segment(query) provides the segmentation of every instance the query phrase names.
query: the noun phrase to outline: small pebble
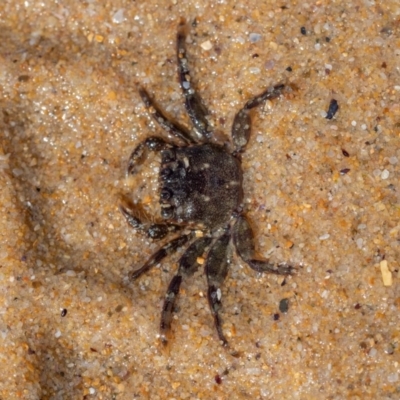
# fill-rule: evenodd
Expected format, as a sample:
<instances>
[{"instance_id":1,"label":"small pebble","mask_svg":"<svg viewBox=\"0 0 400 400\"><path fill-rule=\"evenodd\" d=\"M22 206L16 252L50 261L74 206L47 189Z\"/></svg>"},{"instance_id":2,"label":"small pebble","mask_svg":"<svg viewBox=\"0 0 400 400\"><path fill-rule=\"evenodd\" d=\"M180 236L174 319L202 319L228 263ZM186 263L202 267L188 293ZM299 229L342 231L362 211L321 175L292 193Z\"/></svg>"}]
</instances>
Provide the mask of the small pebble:
<instances>
[{"instance_id":1,"label":"small pebble","mask_svg":"<svg viewBox=\"0 0 400 400\"><path fill-rule=\"evenodd\" d=\"M265 65L265 69L269 70L273 69L276 63L275 60L269 60L267 61L266 61L264 65Z\"/></svg>"},{"instance_id":2,"label":"small pebble","mask_svg":"<svg viewBox=\"0 0 400 400\"><path fill-rule=\"evenodd\" d=\"M389 374L387 378L388 382L390 383L394 383L398 381L399 379L399 375L396 371L396 373Z\"/></svg>"},{"instance_id":3,"label":"small pebble","mask_svg":"<svg viewBox=\"0 0 400 400\"><path fill-rule=\"evenodd\" d=\"M381 179L386 180L384 179L388 179L389 175L390 174L388 170L384 169L381 174Z\"/></svg>"},{"instance_id":4,"label":"small pebble","mask_svg":"<svg viewBox=\"0 0 400 400\"><path fill-rule=\"evenodd\" d=\"M261 68L255 67L250 67L249 70L250 73L255 74L259 74L261 72L260 69Z\"/></svg>"},{"instance_id":5,"label":"small pebble","mask_svg":"<svg viewBox=\"0 0 400 400\"><path fill-rule=\"evenodd\" d=\"M342 152L343 156L348 157L350 156L348 152L344 149L342 149Z\"/></svg>"},{"instance_id":6,"label":"small pebble","mask_svg":"<svg viewBox=\"0 0 400 400\"><path fill-rule=\"evenodd\" d=\"M390 344L386 346L385 350L384 350L386 354L392 355L394 353L394 349L395 350L393 345L391 344Z\"/></svg>"},{"instance_id":7,"label":"small pebble","mask_svg":"<svg viewBox=\"0 0 400 400\"><path fill-rule=\"evenodd\" d=\"M298 342L296 346L298 352L301 352L303 350L303 346L301 342Z\"/></svg>"},{"instance_id":8,"label":"small pebble","mask_svg":"<svg viewBox=\"0 0 400 400\"><path fill-rule=\"evenodd\" d=\"M392 274L388 267L388 263L387 260L382 260L380 263L380 267L384 286L391 286L393 282L392 278Z\"/></svg>"},{"instance_id":9,"label":"small pebble","mask_svg":"<svg viewBox=\"0 0 400 400\"><path fill-rule=\"evenodd\" d=\"M376 177L377 177L381 176L382 172L380 169L376 169L372 171L372 174Z\"/></svg>"},{"instance_id":10,"label":"small pebble","mask_svg":"<svg viewBox=\"0 0 400 400\"><path fill-rule=\"evenodd\" d=\"M321 293L321 297L325 299L328 298L329 294L329 291L325 290Z\"/></svg>"},{"instance_id":11,"label":"small pebble","mask_svg":"<svg viewBox=\"0 0 400 400\"><path fill-rule=\"evenodd\" d=\"M371 348L368 353L370 357L375 357L377 354L377 349L375 348Z\"/></svg>"},{"instance_id":12,"label":"small pebble","mask_svg":"<svg viewBox=\"0 0 400 400\"><path fill-rule=\"evenodd\" d=\"M250 33L249 35L249 39L251 43L255 43L259 41L261 39L261 35L257 33Z\"/></svg>"},{"instance_id":13,"label":"small pebble","mask_svg":"<svg viewBox=\"0 0 400 400\"><path fill-rule=\"evenodd\" d=\"M124 9L121 8L116 12L113 14L112 19L114 23L120 23L124 21Z\"/></svg>"},{"instance_id":14,"label":"small pebble","mask_svg":"<svg viewBox=\"0 0 400 400\"><path fill-rule=\"evenodd\" d=\"M337 112L339 108L339 106L337 100L333 99L331 99L329 106L329 108L327 112L326 119L332 119Z\"/></svg>"},{"instance_id":15,"label":"small pebble","mask_svg":"<svg viewBox=\"0 0 400 400\"><path fill-rule=\"evenodd\" d=\"M204 42L200 45L202 49L207 51L212 49L213 45L212 45L211 41L208 40Z\"/></svg>"},{"instance_id":16,"label":"small pebble","mask_svg":"<svg viewBox=\"0 0 400 400\"><path fill-rule=\"evenodd\" d=\"M289 299L285 298L281 300L279 304L279 308L280 312L285 313L287 313L289 308Z\"/></svg>"}]
</instances>

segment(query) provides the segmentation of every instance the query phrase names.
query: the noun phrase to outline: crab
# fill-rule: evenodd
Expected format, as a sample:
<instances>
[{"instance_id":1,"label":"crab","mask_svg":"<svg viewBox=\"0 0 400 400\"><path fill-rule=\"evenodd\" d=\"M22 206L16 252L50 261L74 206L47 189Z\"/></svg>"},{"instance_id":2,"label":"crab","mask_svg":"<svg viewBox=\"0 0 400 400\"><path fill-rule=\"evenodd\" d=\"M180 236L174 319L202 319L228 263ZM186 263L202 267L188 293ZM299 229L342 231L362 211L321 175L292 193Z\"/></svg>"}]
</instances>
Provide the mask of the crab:
<instances>
[{"instance_id":1,"label":"crab","mask_svg":"<svg viewBox=\"0 0 400 400\"><path fill-rule=\"evenodd\" d=\"M227 147L213 140L213 130L207 118L208 113L191 80L186 49L186 29L180 25L177 36L177 56L179 80L185 102L185 108L194 127L189 130L169 120L155 103L144 88L139 88L139 93L147 110L158 124L175 140L169 140L154 136L145 139L132 152L129 159L127 171L128 176L135 173L151 151L161 153L161 167L159 171L160 192L159 197L162 222L156 223L143 219L143 215L133 203L120 204L120 209L130 226L153 239L162 239L169 234L175 234L173 238L157 250L140 269L131 269L129 280L134 281L181 247L188 246L179 260L178 269L167 289L161 314L160 335L162 343L167 344L171 328L172 317L182 281L194 274L202 262L205 266L205 273L208 285L207 296L219 340L225 347L228 342L223 332L220 314L221 306L221 287L227 275L230 259L230 243L232 242L237 254L242 261L258 273L269 273L281 275L293 274L294 268L285 263L273 263L268 260L256 258L253 233L249 222L244 213L243 202L241 155L244 151L249 140L251 128L251 120L250 111L265 101L274 99L281 95L285 85L275 85L247 102L235 115L231 131L233 146L233 150L229 151Z\"/></svg>"}]
</instances>

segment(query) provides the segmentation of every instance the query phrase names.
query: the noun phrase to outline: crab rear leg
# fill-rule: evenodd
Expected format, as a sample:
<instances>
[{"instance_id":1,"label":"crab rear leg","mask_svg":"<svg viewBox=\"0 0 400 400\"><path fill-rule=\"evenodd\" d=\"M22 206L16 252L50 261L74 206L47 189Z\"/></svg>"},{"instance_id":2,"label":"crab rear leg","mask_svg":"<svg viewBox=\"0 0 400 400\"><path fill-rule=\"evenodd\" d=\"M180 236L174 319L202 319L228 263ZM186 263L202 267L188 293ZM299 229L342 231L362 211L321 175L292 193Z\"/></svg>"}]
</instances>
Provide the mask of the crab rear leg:
<instances>
[{"instance_id":1,"label":"crab rear leg","mask_svg":"<svg viewBox=\"0 0 400 400\"><path fill-rule=\"evenodd\" d=\"M142 267L136 270L131 271L129 274L129 280L135 280L143 274L161 262L164 258L170 254L175 252L179 248L183 246L193 237L193 233L188 233L190 234L185 234L178 237L170 241L163 246L155 253L154 253Z\"/></svg>"},{"instance_id":2,"label":"crab rear leg","mask_svg":"<svg viewBox=\"0 0 400 400\"><path fill-rule=\"evenodd\" d=\"M276 264L272 263L268 260L260 260L255 258L255 254L254 236L250 225L245 217L241 214L236 222L233 229L233 239L236 250L241 259L251 267L255 271L263 273L271 273L281 275L288 275L294 273L294 268L284 263L282 264Z\"/></svg>"},{"instance_id":3,"label":"crab rear leg","mask_svg":"<svg viewBox=\"0 0 400 400\"><path fill-rule=\"evenodd\" d=\"M227 340L223 334L219 312L222 306L221 301L221 286L227 275L229 263L228 256L228 248L230 237L230 232L228 231L218 238L212 246L207 256L206 266L205 268L208 285L208 300L211 311L213 315L216 329L220 340L225 347L228 343Z\"/></svg>"},{"instance_id":4,"label":"crab rear leg","mask_svg":"<svg viewBox=\"0 0 400 400\"><path fill-rule=\"evenodd\" d=\"M276 85L275 87L269 88L265 91L259 95L248 101L245 105L235 116L234 121L232 127L232 138L235 148L235 153L239 153L243 151L248 142L250 136L251 128L251 121L250 110L264 102L264 101L273 99L279 96L282 92L284 88L284 85Z\"/></svg>"},{"instance_id":5,"label":"crab rear leg","mask_svg":"<svg viewBox=\"0 0 400 400\"><path fill-rule=\"evenodd\" d=\"M160 326L161 341L166 345L168 341L167 337L170 330L172 318L172 314L183 278L191 276L197 270L199 265L197 261L198 257L202 256L206 248L211 244L211 237L203 237L191 244L179 261L179 267L176 275L172 278L165 296L162 312Z\"/></svg>"}]
</instances>

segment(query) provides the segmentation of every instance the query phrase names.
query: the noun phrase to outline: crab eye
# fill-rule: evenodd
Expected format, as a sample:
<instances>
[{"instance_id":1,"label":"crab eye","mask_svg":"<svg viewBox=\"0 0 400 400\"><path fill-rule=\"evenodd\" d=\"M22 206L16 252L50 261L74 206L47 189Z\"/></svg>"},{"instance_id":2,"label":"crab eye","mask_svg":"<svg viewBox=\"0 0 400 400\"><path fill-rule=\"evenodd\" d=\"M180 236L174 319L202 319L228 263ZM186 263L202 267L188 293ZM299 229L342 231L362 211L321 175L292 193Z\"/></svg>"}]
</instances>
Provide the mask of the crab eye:
<instances>
[{"instance_id":1,"label":"crab eye","mask_svg":"<svg viewBox=\"0 0 400 400\"><path fill-rule=\"evenodd\" d=\"M171 149L166 149L162 151L162 163L169 163L175 160L175 154L173 150Z\"/></svg>"},{"instance_id":2,"label":"crab eye","mask_svg":"<svg viewBox=\"0 0 400 400\"><path fill-rule=\"evenodd\" d=\"M169 200L172 196L172 191L166 188L163 188L161 191L160 195L160 199L164 201L165 201Z\"/></svg>"},{"instance_id":3,"label":"crab eye","mask_svg":"<svg viewBox=\"0 0 400 400\"><path fill-rule=\"evenodd\" d=\"M171 207L162 207L161 210L161 215L163 219L171 219L173 216L173 208Z\"/></svg>"},{"instance_id":4,"label":"crab eye","mask_svg":"<svg viewBox=\"0 0 400 400\"><path fill-rule=\"evenodd\" d=\"M166 180L170 178L173 172L174 171L170 168L165 168L160 171L160 175L161 179L165 181Z\"/></svg>"},{"instance_id":5,"label":"crab eye","mask_svg":"<svg viewBox=\"0 0 400 400\"><path fill-rule=\"evenodd\" d=\"M186 169L184 168L180 168L178 171L180 178L185 178L187 173L186 174Z\"/></svg>"}]
</instances>

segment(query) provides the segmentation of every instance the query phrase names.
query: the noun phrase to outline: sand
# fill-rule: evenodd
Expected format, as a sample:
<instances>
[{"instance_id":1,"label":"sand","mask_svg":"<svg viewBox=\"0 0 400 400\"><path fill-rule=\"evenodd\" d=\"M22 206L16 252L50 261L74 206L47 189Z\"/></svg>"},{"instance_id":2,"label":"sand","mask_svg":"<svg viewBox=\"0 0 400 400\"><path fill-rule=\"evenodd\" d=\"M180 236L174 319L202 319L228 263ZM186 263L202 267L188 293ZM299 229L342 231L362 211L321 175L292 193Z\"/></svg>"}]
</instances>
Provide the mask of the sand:
<instances>
[{"instance_id":1,"label":"sand","mask_svg":"<svg viewBox=\"0 0 400 400\"><path fill-rule=\"evenodd\" d=\"M399 287L400 219L400 7L397 1L310 2L210 1L39 1L3 0L0 9L0 321L0 399L395 399L400 397L400 291ZM202 269L183 284L173 321L171 345L165 350L159 342L159 317L164 295L182 251L167 259L136 282L128 282L128 272L141 266L160 245L130 228L117 208L123 196L143 202L147 210L156 214L159 158L151 156L137 176L127 178L125 173L130 152L145 137L165 134L152 122L137 92L142 84L171 118L189 126L177 78L175 46L177 27L183 17L189 25L187 44L193 78L209 112L218 140L228 141L234 115L248 99L274 84L283 83L290 88L284 95L254 111L251 139L243 156L245 209L255 232L258 255L297 266L297 275L286 278L257 274L234 255L222 292L224 331L231 345L226 349L219 344L206 298L206 280ZM325 118L333 98L340 107L332 119Z\"/></svg>"}]
</instances>

